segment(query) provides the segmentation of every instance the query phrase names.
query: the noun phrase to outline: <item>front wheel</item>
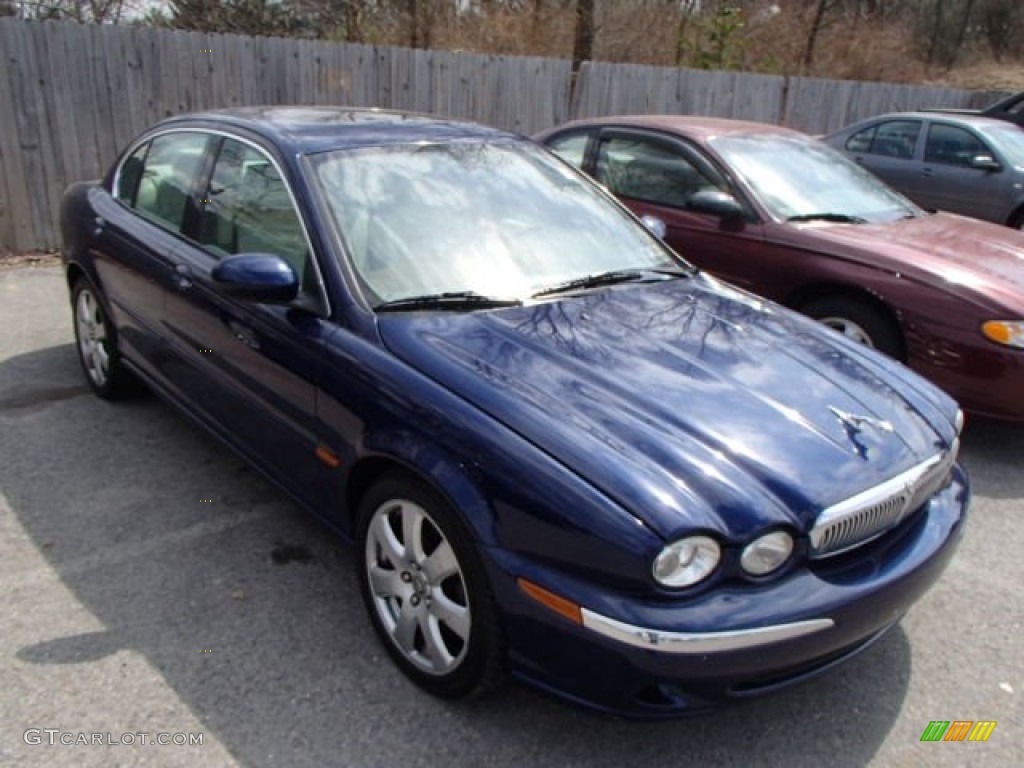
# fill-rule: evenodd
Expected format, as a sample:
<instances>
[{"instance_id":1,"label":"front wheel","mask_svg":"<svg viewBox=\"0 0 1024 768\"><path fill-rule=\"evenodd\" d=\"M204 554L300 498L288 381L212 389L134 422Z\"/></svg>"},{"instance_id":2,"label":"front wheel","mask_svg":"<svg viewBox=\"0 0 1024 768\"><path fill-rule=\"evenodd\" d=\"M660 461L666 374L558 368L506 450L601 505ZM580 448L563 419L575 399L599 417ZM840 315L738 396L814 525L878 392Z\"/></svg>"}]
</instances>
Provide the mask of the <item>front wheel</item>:
<instances>
[{"instance_id":1,"label":"front wheel","mask_svg":"<svg viewBox=\"0 0 1024 768\"><path fill-rule=\"evenodd\" d=\"M447 698L465 698L490 688L501 678L502 650L497 614L483 568L468 533L444 499L424 484L403 474L389 474L373 485L360 501L358 534L360 588L372 622L393 660L412 681L432 694Z\"/></svg>"},{"instance_id":2,"label":"front wheel","mask_svg":"<svg viewBox=\"0 0 1024 768\"><path fill-rule=\"evenodd\" d=\"M816 300L802 307L802 312L856 342L875 349L897 360L902 360L904 356L903 344L899 332L890 319L877 309L866 302L843 296L834 296Z\"/></svg>"},{"instance_id":3,"label":"front wheel","mask_svg":"<svg viewBox=\"0 0 1024 768\"><path fill-rule=\"evenodd\" d=\"M93 288L83 279L79 279L72 288L72 307L78 356L89 385L97 395L105 399L119 399L137 391L137 382L123 366L115 342L112 326Z\"/></svg>"}]
</instances>

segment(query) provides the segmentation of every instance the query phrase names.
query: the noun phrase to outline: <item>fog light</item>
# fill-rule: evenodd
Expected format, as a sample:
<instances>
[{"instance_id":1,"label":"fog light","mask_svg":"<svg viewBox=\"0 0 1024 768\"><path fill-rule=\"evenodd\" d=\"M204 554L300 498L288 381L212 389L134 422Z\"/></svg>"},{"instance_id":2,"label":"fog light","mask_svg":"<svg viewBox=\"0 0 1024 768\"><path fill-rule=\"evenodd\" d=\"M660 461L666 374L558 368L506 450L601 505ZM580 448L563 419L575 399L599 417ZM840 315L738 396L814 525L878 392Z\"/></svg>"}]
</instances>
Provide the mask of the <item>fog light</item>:
<instances>
[{"instance_id":1,"label":"fog light","mask_svg":"<svg viewBox=\"0 0 1024 768\"><path fill-rule=\"evenodd\" d=\"M688 587L701 581L711 574L720 561L721 551L717 542L710 537L697 535L681 539L666 546L659 554L653 564L653 576L662 585L674 588Z\"/></svg>"},{"instance_id":2,"label":"fog light","mask_svg":"<svg viewBox=\"0 0 1024 768\"><path fill-rule=\"evenodd\" d=\"M783 565L789 558L792 553L794 545L792 537L786 531L774 531L758 538L745 547L741 556L741 567L749 574L755 576L762 576L774 571Z\"/></svg>"}]
</instances>

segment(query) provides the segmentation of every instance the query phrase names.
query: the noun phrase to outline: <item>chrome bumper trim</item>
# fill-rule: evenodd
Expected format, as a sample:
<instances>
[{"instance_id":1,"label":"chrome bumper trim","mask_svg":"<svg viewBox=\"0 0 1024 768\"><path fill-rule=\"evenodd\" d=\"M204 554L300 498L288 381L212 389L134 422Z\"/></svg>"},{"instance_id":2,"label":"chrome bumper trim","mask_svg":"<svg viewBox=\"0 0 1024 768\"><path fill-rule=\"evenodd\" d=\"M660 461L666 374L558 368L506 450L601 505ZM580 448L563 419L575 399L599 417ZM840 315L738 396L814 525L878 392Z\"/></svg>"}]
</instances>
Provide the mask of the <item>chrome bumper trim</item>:
<instances>
[{"instance_id":1,"label":"chrome bumper trim","mask_svg":"<svg viewBox=\"0 0 1024 768\"><path fill-rule=\"evenodd\" d=\"M594 612L586 608L581 608L583 625L597 633L626 644L643 649L676 654L702 654L726 652L758 647L799 637L832 628L835 622L829 618L814 619L778 625L731 631L700 633L672 632L641 627L618 621Z\"/></svg>"}]
</instances>

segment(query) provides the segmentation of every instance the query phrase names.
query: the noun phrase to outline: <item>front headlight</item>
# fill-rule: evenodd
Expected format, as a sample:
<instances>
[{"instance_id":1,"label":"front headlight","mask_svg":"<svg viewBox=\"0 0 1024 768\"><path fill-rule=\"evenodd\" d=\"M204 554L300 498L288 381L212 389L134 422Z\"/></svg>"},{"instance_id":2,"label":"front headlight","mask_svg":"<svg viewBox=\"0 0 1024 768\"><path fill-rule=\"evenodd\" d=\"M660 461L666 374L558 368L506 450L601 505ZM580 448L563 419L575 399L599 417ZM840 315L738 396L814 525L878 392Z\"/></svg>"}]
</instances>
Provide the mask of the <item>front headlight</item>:
<instances>
[{"instance_id":1,"label":"front headlight","mask_svg":"<svg viewBox=\"0 0 1024 768\"><path fill-rule=\"evenodd\" d=\"M793 550L794 544L792 537L786 531L774 531L758 538L746 546L741 555L741 567L749 574L753 576L763 576L781 567L789 558Z\"/></svg>"},{"instance_id":2,"label":"front headlight","mask_svg":"<svg viewBox=\"0 0 1024 768\"><path fill-rule=\"evenodd\" d=\"M655 580L666 587L677 588L688 587L701 581L711 574L720 561L721 549L717 542L710 537L698 535L681 539L666 545L656 558L652 569Z\"/></svg>"},{"instance_id":3,"label":"front headlight","mask_svg":"<svg viewBox=\"0 0 1024 768\"><path fill-rule=\"evenodd\" d=\"M1002 345L1024 349L1024 322L1018 321L1001 321L994 320L983 323L982 331L986 338Z\"/></svg>"}]
</instances>

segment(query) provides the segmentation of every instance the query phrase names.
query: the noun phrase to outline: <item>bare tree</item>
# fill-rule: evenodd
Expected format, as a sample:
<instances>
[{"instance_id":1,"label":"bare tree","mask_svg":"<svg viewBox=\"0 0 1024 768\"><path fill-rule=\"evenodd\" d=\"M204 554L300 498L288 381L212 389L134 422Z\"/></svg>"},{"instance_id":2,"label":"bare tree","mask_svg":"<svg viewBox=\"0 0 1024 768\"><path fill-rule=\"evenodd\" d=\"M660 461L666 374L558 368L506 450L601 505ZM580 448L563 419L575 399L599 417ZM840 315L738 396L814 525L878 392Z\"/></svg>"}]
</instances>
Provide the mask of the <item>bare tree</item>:
<instances>
[{"instance_id":1,"label":"bare tree","mask_svg":"<svg viewBox=\"0 0 1024 768\"><path fill-rule=\"evenodd\" d=\"M84 23L121 23L126 6L126 0L22 0L20 4L24 18L43 20L63 20Z\"/></svg>"},{"instance_id":2,"label":"bare tree","mask_svg":"<svg viewBox=\"0 0 1024 768\"><path fill-rule=\"evenodd\" d=\"M930 31L925 59L926 63L929 67L937 64L948 69L954 65L966 40L974 7L974 0L934 0L930 6L931 16L929 23ZM925 14L930 9L926 5Z\"/></svg>"},{"instance_id":3,"label":"bare tree","mask_svg":"<svg viewBox=\"0 0 1024 768\"><path fill-rule=\"evenodd\" d=\"M576 0L574 43L572 57L572 72L574 76L579 70L581 63L592 58L595 34L594 20L595 0Z\"/></svg>"},{"instance_id":4,"label":"bare tree","mask_svg":"<svg viewBox=\"0 0 1024 768\"><path fill-rule=\"evenodd\" d=\"M994 58L999 62L1009 55L1019 55L1024 52L1024 27L1019 8L1019 0L982 0L976 14L979 28Z\"/></svg>"},{"instance_id":5,"label":"bare tree","mask_svg":"<svg viewBox=\"0 0 1024 768\"><path fill-rule=\"evenodd\" d=\"M835 4L834 0L814 0L814 8L810 26L805 41L799 65L799 70L802 75L809 72L814 58L815 48L818 37L825 24L826 14Z\"/></svg>"}]
</instances>

